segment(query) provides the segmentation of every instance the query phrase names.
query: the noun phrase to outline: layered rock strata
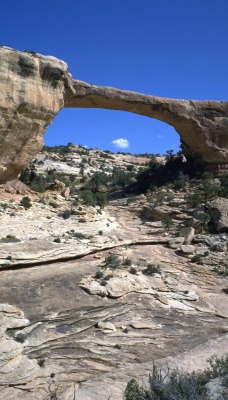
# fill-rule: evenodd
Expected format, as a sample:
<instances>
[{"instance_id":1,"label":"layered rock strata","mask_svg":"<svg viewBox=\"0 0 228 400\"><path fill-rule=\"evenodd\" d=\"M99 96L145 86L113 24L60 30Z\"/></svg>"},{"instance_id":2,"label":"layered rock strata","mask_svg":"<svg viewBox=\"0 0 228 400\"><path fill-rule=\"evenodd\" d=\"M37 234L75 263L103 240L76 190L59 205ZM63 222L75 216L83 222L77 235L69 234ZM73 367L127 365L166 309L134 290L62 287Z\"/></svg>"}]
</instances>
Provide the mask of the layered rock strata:
<instances>
[{"instance_id":1,"label":"layered rock strata","mask_svg":"<svg viewBox=\"0 0 228 400\"><path fill-rule=\"evenodd\" d=\"M67 70L67 65L63 62L53 57L44 57L40 55L23 52L19 52L8 48L2 47L0 50L0 157L0 182L3 183L17 177L18 175L43 146L43 135L46 129L60 109L64 106L64 96L67 86L70 82L70 76Z\"/></svg>"},{"instance_id":2,"label":"layered rock strata","mask_svg":"<svg viewBox=\"0 0 228 400\"><path fill-rule=\"evenodd\" d=\"M158 119L173 126L181 137L182 145L185 154L194 158L198 158L206 162L213 171L226 171L228 163L228 102L218 101L195 101L170 99L157 97L106 87L96 86L77 80L73 80L66 63L53 57L27 52L21 52L5 47L0 47L0 155L1 159L0 166L0 183L16 178L29 162L43 146L43 135L57 113L64 107L101 108L126 111Z\"/></svg>"}]
</instances>

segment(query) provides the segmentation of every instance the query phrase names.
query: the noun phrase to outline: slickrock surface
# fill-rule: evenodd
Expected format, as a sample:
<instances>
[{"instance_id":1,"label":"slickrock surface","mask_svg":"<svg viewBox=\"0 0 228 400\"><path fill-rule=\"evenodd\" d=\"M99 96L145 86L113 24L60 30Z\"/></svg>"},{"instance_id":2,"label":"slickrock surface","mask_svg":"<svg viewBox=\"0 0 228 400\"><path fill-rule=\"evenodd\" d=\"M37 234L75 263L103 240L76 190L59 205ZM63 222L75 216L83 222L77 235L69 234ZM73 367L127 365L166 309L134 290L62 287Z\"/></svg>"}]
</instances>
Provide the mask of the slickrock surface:
<instances>
[{"instance_id":1,"label":"slickrock surface","mask_svg":"<svg viewBox=\"0 0 228 400\"><path fill-rule=\"evenodd\" d=\"M53 57L29 52L21 52L5 47L0 47L0 156L1 160L0 169L0 183L17 178L18 175L43 146L43 136L48 126L62 107L69 107L102 108L132 112L161 120L173 126L180 135L184 152L194 158L199 158L208 163L211 169L223 171L227 169L228 159L228 137L227 133L228 119L228 103L220 101L204 101L167 99L113 88L96 86L77 80L73 80L66 63Z\"/></svg>"},{"instance_id":2,"label":"slickrock surface","mask_svg":"<svg viewBox=\"0 0 228 400\"><path fill-rule=\"evenodd\" d=\"M39 203L34 198L32 208L25 210L15 200L8 203L7 209L1 211L0 265L1 301L2 305L0 309L2 356L0 366L1 385L0 390L0 399L44 400L54 398L61 400L123 400L126 384L130 378L135 377L141 382L145 382L155 360L159 366L181 367L186 370L201 369L207 366L207 359L214 354L222 355L228 351L227 296L222 289L228 286L228 280L211 271L210 256L208 265L199 265L189 262L189 258L178 250L167 247L170 235L166 233L162 224L145 217L144 210L148 206L145 195L139 196L137 201L129 204L126 199L112 201L102 212L98 208L80 207L77 214L73 214L66 221L58 214L68 206L68 201L59 195L55 195L60 205L58 209ZM197 234L191 244L196 250L209 247L208 236ZM122 263L117 268L103 267L107 255L117 255ZM148 276L144 273L148 263L160 266L160 272ZM213 253L218 260L227 258L227 253L225 249L222 253ZM130 258L131 266L121 265ZM184 203L178 211L183 215ZM171 208L176 206L177 198L172 204ZM60 243L52 241L58 238Z\"/></svg>"}]
</instances>

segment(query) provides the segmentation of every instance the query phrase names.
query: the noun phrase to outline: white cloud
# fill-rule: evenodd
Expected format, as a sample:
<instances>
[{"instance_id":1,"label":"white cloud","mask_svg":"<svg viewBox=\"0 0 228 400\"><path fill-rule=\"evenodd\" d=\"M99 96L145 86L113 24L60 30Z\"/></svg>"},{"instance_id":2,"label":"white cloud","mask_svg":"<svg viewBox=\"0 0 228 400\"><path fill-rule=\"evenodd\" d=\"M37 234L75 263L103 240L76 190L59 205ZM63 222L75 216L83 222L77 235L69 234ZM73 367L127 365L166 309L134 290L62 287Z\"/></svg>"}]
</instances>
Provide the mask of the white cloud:
<instances>
[{"instance_id":1,"label":"white cloud","mask_svg":"<svg viewBox=\"0 0 228 400\"><path fill-rule=\"evenodd\" d=\"M116 139L112 141L112 143L115 147L124 149L129 147L129 142L128 140L123 138L118 138L120 139Z\"/></svg>"}]
</instances>

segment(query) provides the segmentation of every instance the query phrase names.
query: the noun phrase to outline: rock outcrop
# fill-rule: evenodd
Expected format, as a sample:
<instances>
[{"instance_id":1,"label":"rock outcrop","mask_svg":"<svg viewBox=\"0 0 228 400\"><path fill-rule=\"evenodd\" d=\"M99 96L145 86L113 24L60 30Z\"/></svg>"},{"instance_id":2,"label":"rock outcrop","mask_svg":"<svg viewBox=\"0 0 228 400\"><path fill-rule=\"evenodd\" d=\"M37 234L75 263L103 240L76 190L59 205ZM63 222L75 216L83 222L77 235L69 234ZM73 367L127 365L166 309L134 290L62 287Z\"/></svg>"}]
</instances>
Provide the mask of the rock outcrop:
<instances>
[{"instance_id":1,"label":"rock outcrop","mask_svg":"<svg viewBox=\"0 0 228 400\"><path fill-rule=\"evenodd\" d=\"M1 223L0 246L0 280L1 284L0 327L0 400L99 400L123 400L127 382L134 377L141 383L145 382L154 364L171 370L177 367L184 371L201 370L208 366L207 360L215 354L220 357L227 353L228 346L227 315L227 253L228 237L226 233L216 234L195 234L192 226L186 225L203 208L191 209L186 201L187 193L194 191L189 185L187 192L177 192L169 188L160 188L150 194L112 200L104 209L86 206L73 190L69 199L60 194L61 184L55 181L54 191L48 190L39 197L34 195L31 208L26 209L21 204L22 193L0 192L0 213ZM70 178L74 174L80 187L79 171L81 162L73 146L66 159L64 154L39 155L33 165L35 171L45 175L50 166L58 166L58 171L64 171L64 162L72 162ZM103 163L99 153L88 150L87 158L92 157L93 164L85 168L86 173L91 170L91 174L104 169L113 161L120 166L116 161L123 155L114 155L114 160L109 158ZM163 192L163 214L144 213L154 200L155 204ZM162 223L163 215L173 215L173 226L167 230ZM183 243L194 235L191 245ZM70 211L68 218L64 218L64 211ZM127 170L127 163L122 166L122 171ZM179 233L185 237L175 237ZM162 220L157 220L159 214Z\"/></svg>"},{"instance_id":2,"label":"rock outcrop","mask_svg":"<svg viewBox=\"0 0 228 400\"><path fill-rule=\"evenodd\" d=\"M67 69L67 64L53 57L45 57L41 55L24 52L19 52L8 48L2 47L0 50L0 118L0 183L16 178L18 175L43 146L43 135L46 129L60 109L64 106L64 96L68 85L71 84L71 79Z\"/></svg>"},{"instance_id":3,"label":"rock outcrop","mask_svg":"<svg viewBox=\"0 0 228 400\"><path fill-rule=\"evenodd\" d=\"M228 163L228 102L216 101L199 101L179 100L156 97L133 92L106 87L95 86L78 80L73 80L66 63L55 58L25 51L21 52L5 47L0 47L0 94L0 184L12 179L18 175L43 146L43 135L57 113L64 107L101 108L126 111L155 118L173 126L180 135L184 152L189 156L200 159L207 163L212 170L226 170Z\"/></svg>"}]
</instances>

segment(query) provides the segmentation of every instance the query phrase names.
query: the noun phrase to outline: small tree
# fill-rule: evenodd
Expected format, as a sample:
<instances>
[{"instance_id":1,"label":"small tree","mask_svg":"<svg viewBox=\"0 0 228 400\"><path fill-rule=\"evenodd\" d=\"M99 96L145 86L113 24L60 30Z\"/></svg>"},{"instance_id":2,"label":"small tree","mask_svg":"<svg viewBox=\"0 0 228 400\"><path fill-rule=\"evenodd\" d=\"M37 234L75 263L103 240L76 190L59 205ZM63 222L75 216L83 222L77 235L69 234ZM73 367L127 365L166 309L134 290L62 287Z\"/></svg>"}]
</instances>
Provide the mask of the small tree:
<instances>
[{"instance_id":1,"label":"small tree","mask_svg":"<svg viewBox=\"0 0 228 400\"><path fill-rule=\"evenodd\" d=\"M168 214L167 216L165 216L162 222L163 226L168 230L169 230L173 227L174 223L172 219Z\"/></svg>"}]
</instances>

